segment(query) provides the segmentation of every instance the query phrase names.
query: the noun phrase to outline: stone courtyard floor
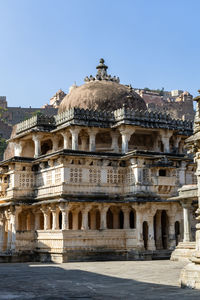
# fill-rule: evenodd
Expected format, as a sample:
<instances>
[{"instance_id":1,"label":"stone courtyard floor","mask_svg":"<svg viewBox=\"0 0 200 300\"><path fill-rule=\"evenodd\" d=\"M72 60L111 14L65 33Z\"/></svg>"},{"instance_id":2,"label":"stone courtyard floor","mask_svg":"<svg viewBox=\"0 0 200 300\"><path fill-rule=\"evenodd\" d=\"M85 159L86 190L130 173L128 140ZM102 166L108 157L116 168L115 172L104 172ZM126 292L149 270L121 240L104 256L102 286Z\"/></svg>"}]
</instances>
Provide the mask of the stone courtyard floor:
<instances>
[{"instance_id":1,"label":"stone courtyard floor","mask_svg":"<svg viewBox=\"0 0 200 300\"><path fill-rule=\"evenodd\" d=\"M0 299L44 299L48 300L67 299L80 299L82 300L101 299L105 300L110 299L173 299L200 299L200 291L188 289L182 289L178 287L179 272L185 264L181 263L168 261L113 261L111 262L92 262L55 264L28 263L8 264L0 264Z\"/></svg>"}]
</instances>

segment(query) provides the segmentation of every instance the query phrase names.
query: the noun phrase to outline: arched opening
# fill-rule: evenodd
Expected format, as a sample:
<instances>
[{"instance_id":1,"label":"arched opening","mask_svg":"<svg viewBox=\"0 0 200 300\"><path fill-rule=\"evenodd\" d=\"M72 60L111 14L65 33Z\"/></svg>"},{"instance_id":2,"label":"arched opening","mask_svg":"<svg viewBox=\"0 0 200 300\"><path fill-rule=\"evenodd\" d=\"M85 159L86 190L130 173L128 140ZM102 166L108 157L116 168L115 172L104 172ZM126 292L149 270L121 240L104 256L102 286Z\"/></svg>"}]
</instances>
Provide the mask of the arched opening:
<instances>
[{"instance_id":1,"label":"arched opening","mask_svg":"<svg viewBox=\"0 0 200 300\"><path fill-rule=\"evenodd\" d=\"M22 227L22 213L19 213L18 218L18 226L17 230L19 231L23 230Z\"/></svg>"},{"instance_id":2,"label":"arched opening","mask_svg":"<svg viewBox=\"0 0 200 300\"><path fill-rule=\"evenodd\" d=\"M175 234L176 246L178 245L180 236L180 222L178 221L176 221L174 226L175 228L174 227L175 231Z\"/></svg>"},{"instance_id":3,"label":"arched opening","mask_svg":"<svg viewBox=\"0 0 200 300\"><path fill-rule=\"evenodd\" d=\"M111 136L109 132L100 132L96 134L96 150L100 152L109 151L111 151L112 140Z\"/></svg>"},{"instance_id":4,"label":"arched opening","mask_svg":"<svg viewBox=\"0 0 200 300\"><path fill-rule=\"evenodd\" d=\"M82 224L82 215L81 210L78 214L78 230L81 230Z\"/></svg>"},{"instance_id":5,"label":"arched opening","mask_svg":"<svg viewBox=\"0 0 200 300\"><path fill-rule=\"evenodd\" d=\"M134 150L153 150L153 139L152 135L148 134L139 133L135 133L131 135L129 142L129 151Z\"/></svg>"},{"instance_id":6,"label":"arched opening","mask_svg":"<svg viewBox=\"0 0 200 300\"><path fill-rule=\"evenodd\" d=\"M98 209L96 212L96 229L99 230L100 228L100 212Z\"/></svg>"},{"instance_id":7,"label":"arched opening","mask_svg":"<svg viewBox=\"0 0 200 300\"><path fill-rule=\"evenodd\" d=\"M133 210L131 210L129 214L129 218L130 226L131 229L136 228L136 224L135 211Z\"/></svg>"},{"instance_id":8,"label":"arched opening","mask_svg":"<svg viewBox=\"0 0 200 300\"><path fill-rule=\"evenodd\" d=\"M43 230L44 230L44 217L43 213L40 213L40 229Z\"/></svg>"},{"instance_id":9,"label":"arched opening","mask_svg":"<svg viewBox=\"0 0 200 300\"><path fill-rule=\"evenodd\" d=\"M62 212L60 210L59 215L59 229L62 229Z\"/></svg>"},{"instance_id":10,"label":"arched opening","mask_svg":"<svg viewBox=\"0 0 200 300\"><path fill-rule=\"evenodd\" d=\"M69 211L68 219L69 225L69 229L71 229L72 231L73 217L72 213L73 212Z\"/></svg>"},{"instance_id":11,"label":"arched opening","mask_svg":"<svg viewBox=\"0 0 200 300\"><path fill-rule=\"evenodd\" d=\"M122 229L123 229L124 225L124 215L122 210L120 210L119 215L119 228Z\"/></svg>"},{"instance_id":12,"label":"arched opening","mask_svg":"<svg viewBox=\"0 0 200 300\"><path fill-rule=\"evenodd\" d=\"M35 148L34 143L32 139L29 139L28 141L27 139L23 146L21 156L24 157L34 157Z\"/></svg>"},{"instance_id":13,"label":"arched opening","mask_svg":"<svg viewBox=\"0 0 200 300\"><path fill-rule=\"evenodd\" d=\"M144 245L144 249L147 250L148 246L148 224L145 220L143 223L143 237Z\"/></svg>"},{"instance_id":14,"label":"arched opening","mask_svg":"<svg viewBox=\"0 0 200 300\"><path fill-rule=\"evenodd\" d=\"M163 249L167 249L168 247L168 218L167 214L165 210L163 210L161 214L161 225L162 241L162 245Z\"/></svg>"},{"instance_id":15,"label":"arched opening","mask_svg":"<svg viewBox=\"0 0 200 300\"><path fill-rule=\"evenodd\" d=\"M53 221L53 216L51 211L49 214L50 225L49 223L50 229L52 229Z\"/></svg>"},{"instance_id":16,"label":"arched opening","mask_svg":"<svg viewBox=\"0 0 200 300\"><path fill-rule=\"evenodd\" d=\"M107 220L107 228L109 229L113 229L113 214L110 208L109 208L107 212L107 216L106 214Z\"/></svg>"},{"instance_id":17,"label":"arched opening","mask_svg":"<svg viewBox=\"0 0 200 300\"><path fill-rule=\"evenodd\" d=\"M53 144L51 139L48 139L44 141L41 143L41 154L43 155L48 153L52 150Z\"/></svg>"},{"instance_id":18,"label":"arched opening","mask_svg":"<svg viewBox=\"0 0 200 300\"><path fill-rule=\"evenodd\" d=\"M79 144L79 149L81 149L83 151L88 151L89 149L89 136L87 132L88 131L82 130L81 130L79 134L78 142Z\"/></svg>"}]
</instances>

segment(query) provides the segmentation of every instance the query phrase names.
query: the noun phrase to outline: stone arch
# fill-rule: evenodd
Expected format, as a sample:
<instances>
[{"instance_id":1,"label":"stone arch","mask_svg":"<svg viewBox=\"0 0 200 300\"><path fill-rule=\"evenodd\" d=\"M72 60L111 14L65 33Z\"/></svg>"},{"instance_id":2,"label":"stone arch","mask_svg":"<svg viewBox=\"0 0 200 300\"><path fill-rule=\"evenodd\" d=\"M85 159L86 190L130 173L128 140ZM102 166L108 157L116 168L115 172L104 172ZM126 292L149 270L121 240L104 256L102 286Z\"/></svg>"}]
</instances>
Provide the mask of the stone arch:
<instances>
[{"instance_id":1,"label":"stone arch","mask_svg":"<svg viewBox=\"0 0 200 300\"><path fill-rule=\"evenodd\" d=\"M176 221L174 225L175 237L176 243L176 247L178 245L180 236L180 222L178 221Z\"/></svg>"},{"instance_id":2,"label":"stone arch","mask_svg":"<svg viewBox=\"0 0 200 300\"><path fill-rule=\"evenodd\" d=\"M107 212L106 218L107 222L107 228L109 229L113 229L113 214L110 208L109 208Z\"/></svg>"},{"instance_id":3,"label":"stone arch","mask_svg":"<svg viewBox=\"0 0 200 300\"><path fill-rule=\"evenodd\" d=\"M53 143L51 139L45 139L47 140L43 140L41 143L41 155L43 155L49 153L51 150L52 152L53 144Z\"/></svg>"},{"instance_id":4,"label":"stone arch","mask_svg":"<svg viewBox=\"0 0 200 300\"><path fill-rule=\"evenodd\" d=\"M22 147L22 151L21 156L24 157L34 157L35 149L34 143L32 139L29 139L25 141L23 146Z\"/></svg>"},{"instance_id":5,"label":"stone arch","mask_svg":"<svg viewBox=\"0 0 200 300\"><path fill-rule=\"evenodd\" d=\"M129 221L130 227L131 229L136 228L136 211L133 209L131 209L129 213Z\"/></svg>"},{"instance_id":6,"label":"stone arch","mask_svg":"<svg viewBox=\"0 0 200 300\"><path fill-rule=\"evenodd\" d=\"M119 215L119 229L123 229L124 227L124 214L122 210L120 208Z\"/></svg>"},{"instance_id":7,"label":"stone arch","mask_svg":"<svg viewBox=\"0 0 200 300\"><path fill-rule=\"evenodd\" d=\"M96 135L96 151L101 151L99 152L107 151L111 151L112 139L110 132L106 131L104 132L98 132Z\"/></svg>"},{"instance_id":8,"label":"stone arch","mask_svg":"<svg viewBox=\"0 0 200 300\"><path fill-rule=\"evenodd\" d=\"M53 221L53 216L52 212L49 212L49 223L50 221L49 225L50 229L52 229Z\"/></svg>"},{"instance_id":9,"label":"stone arch","mask_svg":"<svg viewBox=\"0 0 200 300\"><path fill-rule=\"evenodd\" d=\"M44 215L41 211L40 216L40 221L39 225L41 230L44 230Z\"/></svg>"},{"instance_id":10,"label":"stone arch","mask_svg":"<svg viewBox=\"0 0 200 300\"><path fill-rule=\"evenodd\" d=\"M81 230L82 224L82 213L83 212L79 211L78 216L78 230Z\"/></svg>"},{"instance_id":11,"label":"stone arch","mask_svg":"<svg viewBox=\"0 0 200 300\"><path fill-rule=\"evenodd\" d=\"M79 150L80 149L83 151L88 151L89 149L89 135L87 131L83 129L82 129L79 134L78 142L79 146Z\"/></svg>"},{"instance_id":12,"label":"stone arch","mask_svg":"<svg viewBox=\"0 0 200 300\"><path fill-rule=\"evenodd\" d=\"M68 218L69 225L69 229L72 230L73 226L73 215L71 211L69 211Z\"/></svg>"},{"instance_id":13,"label":"stone arch","mask_svg":"<svg viewBox=\"0 0 200 300\"><path fill-rule=\"evenodd\" d=\"M61 231L62 227L62 213L60 210L59 212L58 218L59 222L59 228Z\"/></svg>"},{"instance_id":14,"label":"stone arch","mask_svg":"<svg viewBox=\"0 0 200 300\"><path fill-rule=\"evenodd\" d=\"M149 229L148 231L148 225L147 221L144 221L143 224L143 237L144 245L144 249L147 250L148 246L148 233Z\"/></svg>"},{"instance_id":15,"label":"stone arch","mask_svg":"<svg viewBox=\"0 0 200 300\"><path fill-rule=\"evenodd\" d=\"M168 218L166 210L162 210L161 215L161 225L162 241L162 245L163 249L167 249L168 247L168 229L169 225Z\"/></svg>"}]
</instances>

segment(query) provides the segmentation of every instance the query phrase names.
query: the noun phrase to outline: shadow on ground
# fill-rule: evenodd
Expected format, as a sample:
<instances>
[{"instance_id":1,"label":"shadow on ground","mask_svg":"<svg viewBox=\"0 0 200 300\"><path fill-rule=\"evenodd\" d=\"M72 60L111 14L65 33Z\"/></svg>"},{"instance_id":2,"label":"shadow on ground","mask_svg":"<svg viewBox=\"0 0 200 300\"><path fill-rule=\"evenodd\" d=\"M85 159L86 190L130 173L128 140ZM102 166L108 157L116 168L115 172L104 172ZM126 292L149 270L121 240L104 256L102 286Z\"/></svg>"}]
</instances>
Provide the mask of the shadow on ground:
<instances>
[{"instance_id":1,"label":"shadow on ground","mask_svg":"<svg viewBox=\"0 0 200 300\"><path fill-rule=\"evenodd\" d=\"M178 287L174 286L137 281L132 279L127 279L105 275L95 273L76 269L67 270L58 265L24 264L0 264L0 299L44 299L48 300L67 299L71 300L76 299L88 300L91 299L101 299L105 300L110 299L124 299L122 300L134 299L200 299L200 291L187 289L182 289Z\"/></svg>"}]
</instances>

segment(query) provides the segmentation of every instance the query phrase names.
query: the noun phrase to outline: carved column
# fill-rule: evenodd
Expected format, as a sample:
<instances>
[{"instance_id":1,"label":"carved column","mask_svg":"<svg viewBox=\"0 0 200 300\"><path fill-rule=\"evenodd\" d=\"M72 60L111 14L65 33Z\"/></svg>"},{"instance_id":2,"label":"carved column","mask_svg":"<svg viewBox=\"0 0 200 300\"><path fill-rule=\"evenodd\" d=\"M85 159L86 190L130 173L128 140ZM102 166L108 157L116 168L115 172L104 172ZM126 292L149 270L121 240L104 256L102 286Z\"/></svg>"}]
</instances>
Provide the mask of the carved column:
<instances>
[{"instance_id":1,"label":"carved column","mask_svg":"<svg viewBox=\"0 0 200 300\"><path fill-rule=\"evenodd\" d=\"M120 132L122 136L122 153L127 153L128 151L128 143L132 134L136 131L135 130L128 128L124 128L126 129L120 129Z\"/></svg>"},{"instance_id":2,"label":"carved column","mask_svg":"<svg viewBox=\"0 0 200 300\"><path fill-rule=\"evenodd\" d=\"M24 141L17 141L19 142L15 142L14 145L14 156L16 156L20 157L22 154L23 147L24 145Z\"/></svg>"},{"instance_id":3,"label":"carved column","mask_svg":"<svg viewBox=\"0 0 200 300\"><path fill-rule=\"evenodd\" d=\"M111 147L114 152L118 153L119 151L119 144L118 143L119 133L115 132L114 132L111 134L112 138L112 143Z\"/></svg>"},{"instance_id":4,"label":"carved column","mask_svg":"<svg viewBox=\"0 0 200 300\"><path fill-rule=\"evenodd\" d=\"M65 149L69 149L70 147L69 138L70 140L70 133L68 132L61 132L61 134L63 137L63 148Z\"/></svg>"},{"instance_id":5,"label":"carved column","mask_svg":"<svg viewBox=\"0 0 200 300\"><path fill-rule=\"evenodd\" d=\"M90 129L89 131L88 129L89 137L89 151L93 152L96 151L96 135L98 131L96 130L98 129Z\"/></svg>"},{"instance_id":6,"label":"carved column","mask_svg":"<svg viewBox=\"0 0 200 300\"><path fill-rule=\"evenodd\" d=\"M42 207L41 210L44 216L44 230L49 230L50 228L50 220L49 209L45 207Z\"/></svg>"},{"instance_id":7,"label":"carved column","mask_svg":"<svg viewBox=\"0 0 200 300\"><path fill-rule=\"evenodd\" d=\"M41 153L41 136L36 134L35 133L32 137L32 139L34 142L35 150L34 157L37 158Z\"/></svg>"},{"instance_id":8,"label":"carved column","mask_svg":"<svg viewBox=\"0 0 200 300\"><path fill-rule=\"evenodd\" d=\"M161 131L160 129L161 138L164 148L164 152L169 153L170 151L170 145L169 141L173 133L172 132L172 131L162 129Z\"/></svg>"},{"instance_id":9,"label":"carved column","mask_svg":"<svg viewBox=\"0 0 200 300\"><path fill-rule=\"evenodd\" d=\"M137 234L136 232L137 236L137 248L140 249L144 249L143 232L143 210L139 208L133 206L134 210L135 208L136 214L136 226Z\"/></svg>"},{"instance_id":10,"label":"carved column","mask_svg":"<svg viewBox=\"0 0 200 300\"><path fill-rule=\"evenodd\" d=\"M128 207L122 207L122 209L124 217L124 221L123 228L126 229L130 229L130 208Z\"/></svg>"},{"instance_id":11,"label":"carved column","mask_svg":"<svg viewBox=\"0 0 200 300\"><path fill-rule=\"evenodd\" d=\"M53 145L52 152L54 152L58 150L59 137L55 135L54 135L52 139Z\"/></svg>"},{"instance_id":12,"label":"carved column","mask_svg":"<svg viewBox=\"0 0 200 300\"><path fill-rule=\"evenodd\" d=\"M172 214L168 217L169 223L169 247L167 247L171 250L174 250L176 246L175 230L175 215L173 214L172 216Z\"/></svg>"},{"instance_id":13,"label":"carved column","mask_svg":"<svg viewBox=\"0 0 200 300\"><path fill-rule=\"evenodd\" d=\"M87 230L89 229L88 224L88 213L90 209L89 207L85 207L82 211L82 224L81 229L83 230Z\"/></svg>"},{"instance_id":14,"label":"carved column","mask_svg":"<svg viewBox=\"0 0 200 300\"><path fill-rule=\"evenodd\" d=\"M78 138L80 130L79 128L71 128L70 130L72 137L72 150L78 150Z\"/></svg>"},{"instance_id":15,"label":"carved column","mask_svg":"<svg viewBox=\"0 0 200 300\"><path fill-rule=\"evenodd\" d=\"M5 216L3 212L0 214L0 252L4 251L3 250L4 241L5 227Z\"/></svg>"},{"instance_id":16,"label":"carved column","mask_svg":"<svg viewBox=\"0 0 200 300\"><path fill-rule=\"evenodd\" d=\"M58 212L56 206L52 206L50 209L50 210L52 213L52 230L57 230L59 229L58 216Z\"/></svg>"},{"instance_id":17,"label":"carved column","mask_svg":"<svg viewBox=\"0 0 200 300\"><path fill-rule=\"evenodd\" d=\"M62 230L68 230L69 228L69 207L67 203L61 203L59 206L60 210L62 213Z\"/></svg>"},{"instance_id":18,"label":"carved column","mask_svg":"<svg viewBox=\"0 0 200 300\"><path fill-rule=\"evenodd\" d=\"M100 229L107 229L107 212L109 208L109 206L103 206L100 212L100 221L101 219L100 224Z\"/></svg>"},{"instance_id":19,"label":"carved column","mask_svg":"<svg viewBox=\"0 0 200 300\"><path fill-rule=\"evenodd\" d=\"M148 215L148 250L154 250L156 249L155 245L154 232L154 224L153 220L154 216L152 215Z\"/></svg>"},{"instance_id":20,"label":"carved column","mask_svg":"<svg viewBox=\"0 0 200 300\"><path fill-rule=\"evenodd\" d=\"M191 232L190 217L189 210L191 206L190 204L186 203L182 203L183 210L183 214L184 228L184 237L183 242L190 242L191 240Z\"/></svg>"}]
</instances>

